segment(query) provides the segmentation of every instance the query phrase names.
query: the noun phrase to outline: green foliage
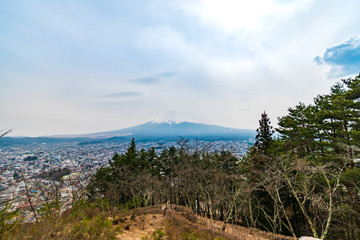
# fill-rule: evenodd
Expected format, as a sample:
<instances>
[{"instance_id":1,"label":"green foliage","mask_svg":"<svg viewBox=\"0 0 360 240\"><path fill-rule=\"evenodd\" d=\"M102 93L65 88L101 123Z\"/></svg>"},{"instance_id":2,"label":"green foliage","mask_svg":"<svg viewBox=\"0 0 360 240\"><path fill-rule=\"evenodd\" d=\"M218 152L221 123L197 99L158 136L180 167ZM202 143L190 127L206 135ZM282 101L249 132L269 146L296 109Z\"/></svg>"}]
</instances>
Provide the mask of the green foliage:
<instances>
[{"instance_id":1,"label":"green foliage","mask_svg":"<svg viewBox=\"0 0 360 240\"><path fill-rule=\"evenodd\" d=\"M94 201L98 198L105 198L109 200L112 205L123 204L128 209L140 207L158 203L170 202L178 204L181 203L190 206L194 209L200 209L194 204L195 198L199 198L200 194L204 194L198 189L191 190L195 185L205 181L210 181L216 175L236 174L238 171L238 158L229 152L225 151L217 152L209 152L196 149L192 150L183 143L179 148L172 147L165 149L158 154L153 147L148 150L141 149L140 151L136 149L136 144L133 139L126 152L120 155L116 153L108 167L98 169L88 185L88 196L89 200ZM227 178L221 179L221 181L226 182Z\"/></svg>"},{"instance_id":2,"label":"green foliage","mask_svg":"<svg viewBox=\"0 0 360 240\"><path fill-rule=\"evenodd\" d=\"M342 174L341 182L344 184L348 185L359 186L360 180L360 168L356 167L355 167L351 169L350 168L346 168L344 172ZM359 193L360 191L360 189L358 188L353 189Z\"/></svg>"},{"instance_id":3,"label":"green foliage","mask_svg":"<svg viewBox=\"0 0 360 240\"><path fill-rule=\"evenodd\" d=\"M116 232L114 231L113 230L113 222L102 215L101 215L91 218L85 218L75 223L75 225L72 230L71 233L75 238L84 239L98 239L103 236L105 235L108 239L115 239Z\"/></svg>"},{"instance_id":4,"label":"green foliage","mask_svg":"<svg viewBox=\"0 0 360 240\"><path fill-rule=\"evenodd\" d=\"M359 171L354 161L358 156L360 144L359 138L360 104L360 75L353 79L343 80L332 87L329 94L319 95L315 98L313 104L306 105L301 103L290 109L287 115L279 118L278 129L280 136L276 148L272 151L277 156L287 156L276 169L282 169L281 174L288 180L288 184L279 182L283 189L291 189L290 193L296 200L292 208L294 213L301 208L302 218L296 220L304 222L307 230L317 237L321 231L321 238L328 236L340 236L334 230L351 232L351 234L344 233L345 239L356 239L360 237L359 232L353 228L358 222L359 212ZM296 166L299 162L291 159L305 158L307 162ZM289 219L288 223L299 228L293 220ZM341 216L342 221L333 220L335 216ZM264 156L255 156L255 158L260 159ZM328 228L333 223L336 227ZM347 206L353 205L351 211ZM263 170L258 176L264 175ZM281 202L288 200L280 198ZM345 218L343 212L348 212ZM306 197L306 201L302 199Z\"/></svg>"},{"instance_id":5,"label":"green foliage","mask_svg":"<svg viewBox=\"0 0 360 240\"><path fill-rule=\"evenodd\" d=\"M142 200L140 196L136 195L125 204L125 208L128 209L137 208L142 206Z\"/></svg>"},{"instance_id":6,"label":"green foliage","mask_svg":"<svg viewBox=\"0 0 360 240\"><path fill-rule=\"evenodd\" d=\"M193 232L185 231L186 232L182 233L182 239L187 240L197 240L199 239L198 235Z\"/></svg>"},{"instance_id":7,"label":"green foliage","mask_svg":"<svg viewBox=\"0 0 360 240\"><path fill-rule=\"evenodd\" d=\"M157 229L152 233L151 238L153 240L162 240L164 238L165 234L161 229Z\"/></svg>"},{"instance_id":8,"label":"green foliage","mask_svg":"<svg viewBox=\"0 0 360 240\"><path fill-rule=\"evenodd\" d=\"M160 240L164 239L165 234L161 229L157 229L149 236L145 236L145 235L141 237L141 240Z\"/></svg>"},{"instance_id":9,"label":"green foliage","mask_svg":"<svg viewBox=\"0 0 360 240\"><path fill-rule=\"evenodd\" d=\"M60 211L62 204L59 199L57 199L52 201L43 203L40 209L40 214L43 219L51 218L55 219L59 217L60 215Z\"/></svg>"},{"instance_id":10,"label":"green foliage","mask_svg":"<svg viewBox=\"0 0 360 240\"><path fill-rule=\"evenodd\" d=\"M10 231L6 239L84 239L116 239L116 235L121 232L122 229L120 225L116 225L113 220L115 215L121 215L121 212L114 208L109 206L108 201L104 200L99 200L92 203L83 199L75 203L73 209L69 210L62 214L59 214L55 217L49 214L45 215L47 211L43 212L42 218L40 218L38 222L23 224L16 225L11 233Z\"/></svg>"},{"instance_id":11,"label":"green foliage","mask_svg":"<svg viewBox=\"0 0 360 240\"><path fill-rule=\"evenodd\" d=\"M18 210L14 210L11 204L6 204L1 208L0 213L0 239L6 239L7 235L11 233L22 221L22 219L20 218Z\"/></svg>"},{"instance_id":12,"label":"green foliage","mask_svg":"<svg viewBox=\"0 0 360 240\"><path fill-rule=\"evenodd\" d=\"M257 135L256 135L254 147L257 152L267 155L270 147L273 141L272 136L274 132L273 128L270 121L265 111L264 113L261 114L261 118L259 121L259 128L255 131L257 131Z\"/></svg>"},{"instance_id":13,"label":"green foliage","mask_svg":"<svg viewBox=\"0 0 360 240\"><path fill-rule=\"evenodd\" d=\"M354 166L353 158L354 148L360 146L359 136L360 122L360 97L359 93L360 79L360 75L353 79L343 80L332 87L329 94L319 95L314 99L314 103L307 106L301 102L293 108L289 108L289 114L283 117L279 118L279 127L277 130L280 134L287 149L300 156L307 157L319 163L332 162L336 162L342 166L345 165L351 168Z\"/></svg>"},{"instance_id":14,"label":"green foliage","mask_svg":"<svg viewBox=\"0 0 360 240\"><path fill-rule=\"evenodd\" d=\"M268 231L290 234L294 236L307 235L322 238L338 239L341 234L347 239L351 240L360 238L358 227L360 212L360 200L359 196L360 182L360 171L354 160L359 158L360 141L360 75L353 79L343 80L332 87L329 94L319 95L315 98L313 104L306 105L301 103L289 109L287 115L279 118L278 139L273 139L269 120L266 114L262 114L257 133L256 142L243 159L241 175L254 186L250 192L248 215L243 218L251 226L255 226Z\"/></svg>"}]
</instances>

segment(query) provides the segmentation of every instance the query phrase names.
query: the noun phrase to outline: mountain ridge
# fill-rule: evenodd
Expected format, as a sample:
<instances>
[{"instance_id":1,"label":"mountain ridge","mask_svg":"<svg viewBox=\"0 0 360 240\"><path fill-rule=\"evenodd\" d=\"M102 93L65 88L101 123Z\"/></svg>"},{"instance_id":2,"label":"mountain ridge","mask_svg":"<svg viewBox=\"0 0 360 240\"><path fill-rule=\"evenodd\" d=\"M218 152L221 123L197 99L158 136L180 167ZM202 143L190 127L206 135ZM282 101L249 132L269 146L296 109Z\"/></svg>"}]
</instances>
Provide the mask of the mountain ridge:
<instances>
[{"instance_id":1,"label":"mountain ridge","mask_svg":"<svg viewBox=\"0 0 360 240\"><path fill-rule=\"evenodd\" d=\"M23 145L46 143L50 144L70 142L76 142L81 144L112 143L129 141L130 139L134 138L138 141L161 141L159 140L171 141L178 140L182 138L187 139L192 139L212 141L223 140L238 140L247 141L250 139L255 137L257 131L249 129L239 129L193 122L180 122L169 121L165 122L148 122L138 125L117 130L108 131L84 134L62 135L45 136L33 138L29 137L18 138L20 137L4 137L0 139L0 146Z\"/></svg>"},{"instance_id":2,"label":"mountain ridge","mask_svg":"<svg viewBox=\"0 0 360 240\"><path fill-rule=\"evenodd\" d=\"M148 137L162 138L173 137L195 137L226 136L230 137L242 136L246 135L246 138L251 138L255 136L255 130L248 129L244 129L230 128L216 125L212 125L200 123L186 121L182 122L168 121L164 122L157 122L151 121L142 124L126 128L115 130L100 132L76 135L50 136L60 138L65 137L74 137L97 138L102 138L123 137L127 138L132 137L139 138Z\"/></svg>"}]
</instances>

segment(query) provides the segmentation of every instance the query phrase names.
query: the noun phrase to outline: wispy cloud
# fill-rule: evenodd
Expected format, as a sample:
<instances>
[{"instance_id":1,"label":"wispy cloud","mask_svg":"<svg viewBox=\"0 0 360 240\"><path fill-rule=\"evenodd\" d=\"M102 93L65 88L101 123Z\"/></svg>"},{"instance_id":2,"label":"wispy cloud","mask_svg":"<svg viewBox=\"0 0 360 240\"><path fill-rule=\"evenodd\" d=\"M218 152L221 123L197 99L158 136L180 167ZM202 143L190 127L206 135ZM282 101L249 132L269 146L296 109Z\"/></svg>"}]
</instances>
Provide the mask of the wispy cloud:
<instances>
[{"instance_id":1,"label":"wispy cloud","mask_svg":"<svg viewBox=\"0 0 360 240\"><path fill-rule=\"evenodd\" d=\"M140 92L130 91L126 91L122 92L117 92L104 95L99 96L102 98L116 99L131 98L135 98L143 96L144 94Z\"/></svg>"},{"instance_id":2,"label":"wispy cloud","mask_svg":"<svg viewBox=\"0 0 360 240\"><path fill-rule=\"evenodd\" d=\"M159 73L145 77L141 78L133 79L132 82L142 84L153 84L157 83L166 78L169 78L175 75L175 73L173 72L163 72Z\"/></svg>"},{"instance_id":3,"label":"wispy cloud","mask_svg":"<svg viewBox=\"0 0 360 240\"><path fill-rule=\"evenodd\" d=\"M325 1L305 0L301 1L291 0L172 0L101 1L73 0L54 1L40 0L36 1L18 0L14 1L0 1L0 71L1 92L0 101L8 104L0 104L0 127L16 129L16 135L27 135L31 136L91 132L122 128L158 118L164 120L183 120L182 116L201 122L243 128L257 128L259 115L265 108L272 118L285 114L288 107L300 101L311 101L316 94L327 91L330 83L323 73L331 68L332 76L359 71L359 37L350 39L349 36L359 36L360 16L357 12L360 7L360 1ZM323 66L319 68L313 58L318 55L317 62Z\"/></svg>"},{"instance_id":4,"label":"wispy cloud","mask_svg":"<svg viewBox=\"0 0 360 240\"><path fill-rule=\"evenodd\" d=\"M331 68L328 74L331 77L341 77L347 75L355 74L360 72L360 36L356 36L349 39L341 43L326 49L322 57L318 56L314 60L320 65L325 64L330 66Z\"/></svg>"}]
</instances>

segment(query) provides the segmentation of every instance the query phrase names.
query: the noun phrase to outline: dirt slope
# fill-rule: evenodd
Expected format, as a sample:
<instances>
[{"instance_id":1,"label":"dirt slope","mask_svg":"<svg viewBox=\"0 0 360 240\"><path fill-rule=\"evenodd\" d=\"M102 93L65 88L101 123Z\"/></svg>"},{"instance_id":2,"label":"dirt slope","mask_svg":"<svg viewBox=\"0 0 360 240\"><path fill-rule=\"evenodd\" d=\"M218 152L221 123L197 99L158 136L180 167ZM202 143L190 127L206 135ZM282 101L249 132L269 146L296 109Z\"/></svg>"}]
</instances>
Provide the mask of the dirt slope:
<instances>
[{"instance_id":1,"label":"dirt slope","mask_svg":"<svg viewBox=\"0 0 360 240\"><path fill-rule=\"evenodd\" d=\"M172 205L160 205L152 207L144 208L134 210L129 216L125 217L121 223L119 223L123 230L122 233L117 235L118 239L134 240L143 239L187 239L191 240L200 239L207 239L248 240L268 240L272 239L285 240L295 239L294 238L272 234L254 229L228 224L224 227L223 222L213 220L198 216L195 214L188 208L182 206Z\"/></svg>"}]
</instances>

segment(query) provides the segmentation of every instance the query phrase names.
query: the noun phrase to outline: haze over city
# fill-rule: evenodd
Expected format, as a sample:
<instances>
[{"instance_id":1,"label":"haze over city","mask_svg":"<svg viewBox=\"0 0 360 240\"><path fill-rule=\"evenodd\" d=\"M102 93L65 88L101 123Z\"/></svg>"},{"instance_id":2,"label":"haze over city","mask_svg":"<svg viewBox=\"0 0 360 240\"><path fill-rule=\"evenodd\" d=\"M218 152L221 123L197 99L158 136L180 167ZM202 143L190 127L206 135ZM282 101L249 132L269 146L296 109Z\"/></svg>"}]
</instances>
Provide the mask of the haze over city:
<instances>
[{"instance_id":1,"label":"haze over city","mask_svg":"<svg viewBox=\"0 0 360 240\"><path fill-rule=\"evenodd\" d=\"M259 116L265 109L275 126L278 117L286 114L288 108L300 102L310 103L317 94L326 93L333 84L342 78L355 77L359 72L360 62L359 1L310 0L300 1L266 0L240 1L230 0L222 1L206 0L186 1L182 0L166 1L162 0L110 1L14 1L0 1L0 80L2 92L0 96L0 129L12 127L13 131L9 136L36 136L62 134L76 134L105 131L128 127L150 121L192 121L245 129L257 129Z\"/></svg>"}]
</instances>

